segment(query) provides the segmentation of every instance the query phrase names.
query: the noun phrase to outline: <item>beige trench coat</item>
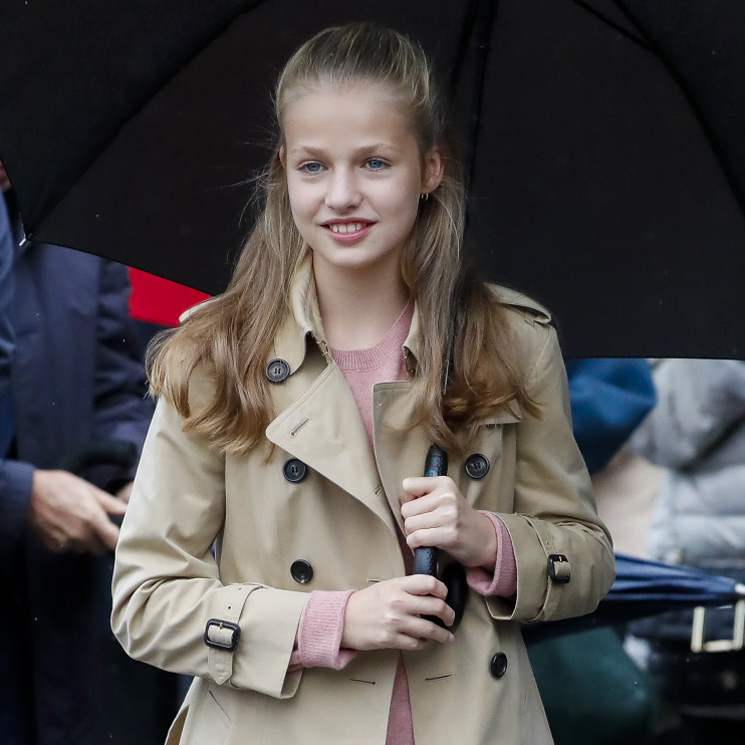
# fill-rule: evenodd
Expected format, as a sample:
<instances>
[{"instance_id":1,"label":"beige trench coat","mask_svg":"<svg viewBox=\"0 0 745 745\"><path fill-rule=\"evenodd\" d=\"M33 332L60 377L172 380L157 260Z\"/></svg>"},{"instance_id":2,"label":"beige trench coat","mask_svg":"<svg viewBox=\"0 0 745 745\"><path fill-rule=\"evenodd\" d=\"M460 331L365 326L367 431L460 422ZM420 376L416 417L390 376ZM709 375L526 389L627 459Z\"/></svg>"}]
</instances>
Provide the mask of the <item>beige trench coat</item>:
<instances>
[{"instance_id":1,"label":"beige trench coat","mask_svg":"<svg viewBox=\"0 0 745 745\"><path fill-rule=\"evenodd\" d=\"M116 554L112 627L129 655L170 671L197 676L167 741L187 745L328 745L335 744L384 745L390 699L399 651L361 652L342 672L321 668L287 671L301 612L310 590L358 588L405 573L394 522L401 526L398 498L403 478L421 473L429 443L421 432L400 429L412 410L409 381L378 384L374 389L374 454L370 449L352 394L324 345L309 263L305 262L293 287L293 311L275 342L275 356L287 362L291 375L271 387L278 414L266 430L267 446L245 457L222 456L198 436L183 433L179 416L169 404L160 400L144 449ZM480 437L469 452L485 455L491 465L485 477L474 481L465 473L465 458L451 458L449 473L473 507L498 513L509 530L516 554L518 591L515 598L484 598L471 591L464 618L451 645L430 644L424 651L404 653L417 745L541 745L552 741L521 637L519 622L561 618L591 612L614 580L614 564L609 538L596 513L587 472L572 436L564 368L555 333L544 310L526 298L495 287L512 309L509 314L518 339L531 395L543 410L541 420L512 409L484 421ZM403 349L411 372L415 371L418 345L417 312ZM231 643L236 635L221 621L237 624L241 633L234 652L205 645L205 629L211 618L210 639ZM210 391L207 374L193 376L190 394L195 405ZM282 468L292 458L306 464L306 478L291 483ZM568 583L549 578L547 557L557 554L567 559L554 561L557 577L570 570ZM506 669L496 678L490 661L499 652ZM268 443L276 446L267 464Z\"/></svg>"}]
</instances>

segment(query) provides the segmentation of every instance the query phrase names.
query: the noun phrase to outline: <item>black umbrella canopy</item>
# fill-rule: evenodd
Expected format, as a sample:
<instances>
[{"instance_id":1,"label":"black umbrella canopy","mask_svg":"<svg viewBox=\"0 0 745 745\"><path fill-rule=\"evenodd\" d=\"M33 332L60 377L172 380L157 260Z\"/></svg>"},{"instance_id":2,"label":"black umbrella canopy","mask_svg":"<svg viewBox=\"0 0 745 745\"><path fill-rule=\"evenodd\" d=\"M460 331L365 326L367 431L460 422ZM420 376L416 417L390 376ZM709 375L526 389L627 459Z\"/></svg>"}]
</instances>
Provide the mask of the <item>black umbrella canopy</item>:
<instances>
[{"instance_id":1,"label":"black umbrella canopy","mask_svg":"<svg viewBox=\"0 0 745 745\"><path fill-rule=\"evenodd\" d=\"M52 0L9 0L0 9L0 155L17 192L27 233L33 239L100 254L215 294L227 285L236 253L250 226L251 179L266 162L272 135L271 95L278 71L300 42L325 27L354 20L379 20L423 40L430 55L451 65L466 7L447 0L368 3L240 0L169 0L152 4L149 0L72 0L62 6Z\"/></svg>"},{"instance_id":2,"label":"black umbrella canopy","mask_svg":"<svg viewBox=\"0 0 745 745\"><path fill-rule=\"evenodd\" d=\"M676 2L502 0L492 34L472 194L474 233L507 282L537 297L555 311L567 352L599 356L700 357L744 357L745 306L738 290L745 278L745 219L718 155L731 159L730 173L739 175L740 195L745 184L745 163L730 154L742 147L745 118L745 5L693 0ZM710 18L726 5L718 24ZM708 93L719 84L719 98ZM638 19L623 11L640 10Z\"/></svg>"},{"instance_id":3,"label":"black umbrella canopy","mask_svg":"<svg viewBox=\"0 0 745 745\"><path fill-rule=\"evenodd\" d=\"M222 290L250 221L251 176L266 162L271 135L270 97L276 74L297 44L322 27L351 20L372 19L399 28L420 41L445 74L455 73L455 95L468 150L474 147L470 230L488 277L534 294L555 312L567 354L589 356L681 356L744 357L745 306L738 293L745 280L745 221L738 200L745 177L738 127L745 124L741 101L745 65L745 6L718 0L507 0L308 3L298 0L228 1L71 0L61 6L51 0L6 0L0 9L0 154L15 186L30 237L105 255L211 292ZM722 22L712 22L712 3L723 11Z\"/></svg>"}]
</instances>

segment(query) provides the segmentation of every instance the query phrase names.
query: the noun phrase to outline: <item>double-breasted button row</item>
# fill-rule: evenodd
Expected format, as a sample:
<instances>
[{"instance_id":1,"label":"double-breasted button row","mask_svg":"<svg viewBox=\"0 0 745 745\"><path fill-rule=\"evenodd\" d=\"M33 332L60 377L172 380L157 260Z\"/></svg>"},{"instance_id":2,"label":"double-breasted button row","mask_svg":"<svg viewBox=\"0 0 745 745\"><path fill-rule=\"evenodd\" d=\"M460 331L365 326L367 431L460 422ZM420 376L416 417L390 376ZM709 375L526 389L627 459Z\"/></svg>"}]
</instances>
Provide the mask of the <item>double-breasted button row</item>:
<instances>
[{"instance_id":1,"label":"double-breasted button row","mask_svg":"<svg viewBox=\"0 0 745 745\"><path fill-rule=\"evenodd\" d=\"M506 672L508 663L506 654L502 652L498 652L490 659L490 673L496 680L504 676Z\"/></svg>"},{"instance_id":2,"label":"double-breasted button row","mask_svg":"<svg viewBox=\"0 0 745 745\"><path fill-rule=\"evenodd\" d=\"M265 369L265 374L268 380L273 383L282 383L290 374L290 366L286 361L280 358L275 358L268 363Z\"/></svg>"},{"instance_id":3,"label":"double-breasted button row","mask_svg":"<svg viewBox=\"0 0 745 745\"><path fill-rule=\"evenodd\" d=\"M304 559L297 559L290 565L290 574L295 581L301 584L306 584L312 580L314 572L311 563Z\"/></svg>"},{"instance_id":4,"label":"double-breasted button row","mask_svg":"<svg viewBox=\"0 0 745 745\"><path fill-rule=\"evenodd\" d=\"M306 477L308 469L306 465L300 460L292 457L283 464L283 475L289 482L296 483L301 481ZM304 559L298 559L293 561L290 567L290 574L295 581L301 584L306 584L312 580L314 572L311 563Z\"/></svg>"},{"instance_id":5,"label":"double-breasted button row","mask_svg":"<svg viewBox=\"0 0 745 745\"><path fill-rule=\"evenodd\" d=\"M483 455L479 453L476 453L469 456L465 462L465 469L468 476L472 479L476 480L484 478L490 470L490 464L488 459Z\"/></svg>"}]
</instances>

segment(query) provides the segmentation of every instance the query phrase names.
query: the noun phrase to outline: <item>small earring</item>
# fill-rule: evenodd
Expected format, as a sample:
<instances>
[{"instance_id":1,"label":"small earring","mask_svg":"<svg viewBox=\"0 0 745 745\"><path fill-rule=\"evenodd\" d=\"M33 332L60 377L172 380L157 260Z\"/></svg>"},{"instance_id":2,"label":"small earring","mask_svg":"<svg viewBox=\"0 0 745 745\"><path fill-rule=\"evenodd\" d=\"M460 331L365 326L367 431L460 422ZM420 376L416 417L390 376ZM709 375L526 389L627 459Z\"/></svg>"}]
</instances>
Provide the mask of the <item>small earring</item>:
<instances>
[{"instance_id":1,"label":"small earring","mask_svg":"<svg viewBox=\"0 0 745 745\"><path fill-rule=\"evenodd\" d=\"M420 200L424 202L428 201L430 194L426 192L420 195Z\"/></svg>"}]
</instances>

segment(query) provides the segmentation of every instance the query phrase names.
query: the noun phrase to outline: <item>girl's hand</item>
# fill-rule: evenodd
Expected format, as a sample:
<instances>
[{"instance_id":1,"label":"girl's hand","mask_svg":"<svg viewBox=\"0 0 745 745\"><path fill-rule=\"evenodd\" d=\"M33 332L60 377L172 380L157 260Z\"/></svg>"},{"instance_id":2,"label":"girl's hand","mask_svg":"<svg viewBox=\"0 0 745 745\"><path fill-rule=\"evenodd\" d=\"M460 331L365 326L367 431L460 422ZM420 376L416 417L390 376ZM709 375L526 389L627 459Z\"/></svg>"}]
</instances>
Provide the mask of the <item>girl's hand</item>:
<instances>
[{"instance_id":1,"label":"girl's hand","mask_svg":"<svg viewBox=\"0 0 745 745\"><path fill-rule=\"evenodd\" d=\"M451 478L445 476L408 478L403 481L403 493L400 498L402 503L401 512L409 546L413 549L423 546L441 548L466 567L491 565L495 559L497 548L495 531L491 521L468 504Z\"/></svg>"},{"instance_id":2,"label":"girl's hand","mask_svg":"<svg viewBox=\"0 0 745 745\"><path fill-rule=\"evenodd\" d=\"M362 650L389 649L422 650L430 639L444 644L454 640L453 633L420 616L438 616L448 626L454 622L454 612L445 602L447 588L442 582L433 577L425 575L412 575L379 582L352 594L349 598L346 606L341 646L349 649Z\"/></svg>"}]
</instances>

